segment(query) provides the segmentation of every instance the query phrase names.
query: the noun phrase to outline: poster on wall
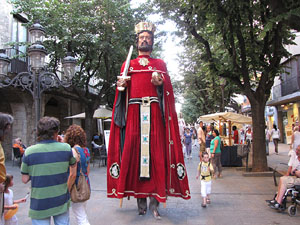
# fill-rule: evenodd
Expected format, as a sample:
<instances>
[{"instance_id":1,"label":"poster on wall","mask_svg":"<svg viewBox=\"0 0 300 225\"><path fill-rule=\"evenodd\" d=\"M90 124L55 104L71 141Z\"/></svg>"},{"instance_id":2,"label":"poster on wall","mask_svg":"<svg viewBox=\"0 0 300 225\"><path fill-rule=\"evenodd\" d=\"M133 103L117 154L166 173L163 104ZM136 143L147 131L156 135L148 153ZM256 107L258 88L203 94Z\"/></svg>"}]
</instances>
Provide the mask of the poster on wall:
<instances>
[{"instance_id":1,"label":"poster on wall","mask_svg":"<svg viewBox=\"0 0 300 225\"><path fill-rule=\"evenodd\" d=\"M110 134L110 130L104 130L104 134L106 149L106 151L108 151L109 139Z\"/></svg>"}]
</instances>

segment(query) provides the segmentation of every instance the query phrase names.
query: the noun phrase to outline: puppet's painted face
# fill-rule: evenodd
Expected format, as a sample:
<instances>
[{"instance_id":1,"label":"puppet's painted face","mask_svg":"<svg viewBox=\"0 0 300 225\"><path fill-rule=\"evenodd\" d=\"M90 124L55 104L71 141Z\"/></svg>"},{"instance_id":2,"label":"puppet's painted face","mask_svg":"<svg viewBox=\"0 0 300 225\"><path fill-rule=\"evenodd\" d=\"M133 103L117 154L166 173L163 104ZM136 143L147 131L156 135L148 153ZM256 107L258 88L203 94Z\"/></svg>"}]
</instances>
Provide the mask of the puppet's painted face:
<instances>
[{"instance_id":1,"label":"puppet's painted face","mask_svg":"<svg viewBox=\"0 0 300 225\"><path fill-rule=\"evenodd\" d=\"M152 34L148 32L145 31L145 32L140 33L138 36L138 50L142 52L147 52L152 51L152 47L153 43L152 38Z\"/></svg>"}]
</instances>

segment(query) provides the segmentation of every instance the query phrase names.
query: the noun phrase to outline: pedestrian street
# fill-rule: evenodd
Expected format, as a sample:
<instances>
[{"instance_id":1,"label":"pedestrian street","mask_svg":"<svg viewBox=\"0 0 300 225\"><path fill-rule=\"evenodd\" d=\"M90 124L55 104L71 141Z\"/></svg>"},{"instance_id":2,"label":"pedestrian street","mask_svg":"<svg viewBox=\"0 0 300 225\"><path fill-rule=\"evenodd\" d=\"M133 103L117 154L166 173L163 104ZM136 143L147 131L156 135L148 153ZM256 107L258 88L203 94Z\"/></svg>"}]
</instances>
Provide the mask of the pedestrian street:
<instances>
[{"instance_id":1,"label":"pedestrian street","mask_svg":"<svg viewBox=\"0 0 300 225\"><path fill-rule=\"evenodd\" d=\"M212 187L211 204L204 208L201 207L200 181L196 179L197 167L199 160L197 153L198 146L193 148L193 158L185 161L187 169L191 193L191 199L187 201L179 198L169 198L165 209L161 203L159 210L162 220L155 220L149 210L145 216L139 216L137 211L136 200L132 198L123 200L123 207L119 208L119 199L110 199L106 197L106 167L91 166L91 172L90 177L92 188L92 192L91 199L87 201L87 212L89 221L92 225L105 224L103 225L141 224L145 225L156 224L191 224L226 225L230 224L234 225L249 224L265 225L270 224L299 224L300 218L300 212L294 217L290 217L286 212L280 213L268 207L265 200L272 198L276 190L272 177L242 177L243 171L236 168L224 168L223 178L219 179L213 180ZM14 199L18 199L24 197L29 190L30 184L25 185L21 181L21 175L17 166L12 167L11 161L7 161L7 173L14 174L14 185L12 189L14 192ZM20 204L17 215L20 225L30 225L32 220L27 216L29 205L29 198L26 203ZM281 148L286 145L279 145L279 157L287 157L287 152L281 152ZM270 157L275 157L273 148L270 144ZM74 217L70 209L71 224L75 224Z\"/></svg>"}]
</instances>

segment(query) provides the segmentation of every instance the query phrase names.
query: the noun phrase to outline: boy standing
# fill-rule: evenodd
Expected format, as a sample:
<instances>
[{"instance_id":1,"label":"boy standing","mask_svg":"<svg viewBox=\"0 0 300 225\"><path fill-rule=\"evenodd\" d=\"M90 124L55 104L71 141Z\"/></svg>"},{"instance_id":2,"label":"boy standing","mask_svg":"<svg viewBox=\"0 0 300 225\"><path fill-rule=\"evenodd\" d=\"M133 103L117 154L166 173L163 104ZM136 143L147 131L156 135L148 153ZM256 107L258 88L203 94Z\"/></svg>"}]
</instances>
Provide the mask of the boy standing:
<instances>
[{"instance_id":1,"label":"boy standing","mask_svg":"<svg viewBox=\"0 0 300 225\"><path fill-rule=\"evenodd\" d=\"M211 185L211 177L213 173L214 172L213 167L209 160L209 156L207 152L204 152L203 154L202 161L199 163L198 168L198 172L196 178L197 179L198 179L200 175L201 185L201 193L203 200L201 207L206 207L206 204L210 204Z\"/></svg>"}]
</instances>

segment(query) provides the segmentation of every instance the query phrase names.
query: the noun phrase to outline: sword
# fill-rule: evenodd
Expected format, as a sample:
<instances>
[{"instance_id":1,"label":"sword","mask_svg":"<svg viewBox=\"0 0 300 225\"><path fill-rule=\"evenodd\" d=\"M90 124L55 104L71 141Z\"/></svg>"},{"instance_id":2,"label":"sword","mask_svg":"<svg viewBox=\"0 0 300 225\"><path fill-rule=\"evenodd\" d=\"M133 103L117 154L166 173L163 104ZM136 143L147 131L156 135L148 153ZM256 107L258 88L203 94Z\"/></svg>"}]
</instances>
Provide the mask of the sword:
<instances>
[{"instance_id":1,"label":"sword","mask_svg":"<svg viewBox=\"0 0 300 225\"><path fill-rule=\"evenodd\" d=\"M129 50L129 53L128 53L125 65L124 70L121 76L117 76L118 79L124 79L125 81L130 80L130 76L127 76L130 63L132 53L133 49L133 48L132 44ZM116 88L120 91L124 91L125 89L125 87L118 87Z\"/></svg>"}]
</instances>

